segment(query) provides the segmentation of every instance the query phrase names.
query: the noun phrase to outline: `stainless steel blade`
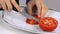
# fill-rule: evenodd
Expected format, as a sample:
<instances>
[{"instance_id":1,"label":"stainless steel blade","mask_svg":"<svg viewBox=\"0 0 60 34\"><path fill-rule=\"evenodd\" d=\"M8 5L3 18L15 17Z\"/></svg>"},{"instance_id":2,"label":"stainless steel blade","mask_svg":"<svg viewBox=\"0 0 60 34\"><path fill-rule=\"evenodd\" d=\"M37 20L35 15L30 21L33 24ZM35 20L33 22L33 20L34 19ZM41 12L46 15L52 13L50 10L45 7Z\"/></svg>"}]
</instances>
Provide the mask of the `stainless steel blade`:
<instances>
[{"instance_id":1,"label":"stainless steel blade","mask_svg":"<svg viewBox=\"0 0 60 34\"><path fill-rule=\"evenodd\" d=\"M26 12L25 8L22 8L22 10L21 14L27 18L32 19L38 22L40 21L36 18L30 15Z\"/></svg>"}]
</instances>

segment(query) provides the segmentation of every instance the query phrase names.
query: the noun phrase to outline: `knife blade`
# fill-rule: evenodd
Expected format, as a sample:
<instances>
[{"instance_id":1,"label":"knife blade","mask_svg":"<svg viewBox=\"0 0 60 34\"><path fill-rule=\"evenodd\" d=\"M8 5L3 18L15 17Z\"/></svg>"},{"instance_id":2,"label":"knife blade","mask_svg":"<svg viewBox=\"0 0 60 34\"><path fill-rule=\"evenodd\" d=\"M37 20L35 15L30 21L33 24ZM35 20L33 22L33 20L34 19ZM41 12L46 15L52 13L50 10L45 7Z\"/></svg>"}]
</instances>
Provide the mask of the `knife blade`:
<instances>
[{"instance_id":1,"label":"knife blade","mask_svg":"<svg viewBox=\"0 0 60 34\"><path fill-rule=\"evenodd\" d=\"M22 12L20 12L21 14L27 18L32 19L38 22L40 21L36 18L30 15L26 12L26 8L22 8Z\"/></svg>"}]
</instances>

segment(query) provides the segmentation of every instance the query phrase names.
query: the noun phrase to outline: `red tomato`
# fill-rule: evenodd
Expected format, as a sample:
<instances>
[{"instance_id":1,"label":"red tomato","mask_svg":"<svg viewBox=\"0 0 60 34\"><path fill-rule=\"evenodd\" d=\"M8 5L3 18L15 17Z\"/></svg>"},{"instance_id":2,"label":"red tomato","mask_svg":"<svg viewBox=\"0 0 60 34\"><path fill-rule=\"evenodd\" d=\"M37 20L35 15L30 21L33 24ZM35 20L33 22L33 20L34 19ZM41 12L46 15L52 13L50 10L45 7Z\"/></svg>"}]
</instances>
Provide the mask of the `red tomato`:
<instances>
[{"instance_id":1,"label":"red tomato","mask_svg":"<svg viewBox=\"0 0 60 34\"><path fill-rule=\"evenodd\" d=\"M54 31L52 30L56 29L57 25L58 25L58 21L55 19L51 17L47 17L43 18L40 18L40 21L39 26L42 30L47 31Z\"/></svg>"},{"instance_id":2,"label":"red tomato","mask_svg":"<svg viewBox=\"0 0 60 34\"><path fill-rule=\"evenodd\" d=\"M33 25L37 25L39 23L35 21L35 20L27 18L26 23ZM33 17L38 18L38 16L36 15L32 15Z\"/></svg>"},{"instance_id":3,"label":"red tomato","mask_svg":"<svg viewBox=\"0 0 60 34\"><path fill-rule=\"evenodd\" d=\"M26 23L33 25L37 25L38 24L35 20L31 19L32 20L28 19L27 18Z\"/></svg>"},{"instance_id":4,"label":"red tomato","mask_svg":"<svg viewBox=\"0 0 60 34\"><path fill-rule=\"evenodd\" d=\"M34 16L35 18L39 18L38 15L34 14L36 15L31 15Z\"/></svg>"}]
</instances>

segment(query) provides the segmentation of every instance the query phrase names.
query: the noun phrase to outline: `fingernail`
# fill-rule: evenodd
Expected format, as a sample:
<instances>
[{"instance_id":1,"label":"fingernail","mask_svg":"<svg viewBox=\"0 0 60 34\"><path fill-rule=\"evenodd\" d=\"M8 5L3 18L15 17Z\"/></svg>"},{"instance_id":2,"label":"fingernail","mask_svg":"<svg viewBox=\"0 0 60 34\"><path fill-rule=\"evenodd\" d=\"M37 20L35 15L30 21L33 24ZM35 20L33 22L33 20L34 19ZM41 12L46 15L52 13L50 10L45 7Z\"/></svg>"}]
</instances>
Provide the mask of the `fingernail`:
<instances>
[{"instance_id":1,"label":"fingernail","mask_svg":"<svg viewBox=\"0 0 60 34\"><path fill-rule=\"evenodd\" d=\"M40 17L40 15L37 16Z\"/></svg>"},{"instance_id":2,"label":"fingernail","mask_svg":"<svg viewBox=\"0 0 60 34\"><path fill-rule=\"evenodd\" d=\"M22 8L20 10L22 13Z\"/></svg>"},{"instance_id":3,"label":"fingernail","mask_svg":"<svg viewBox=\"0 0 60 34\"><path fill-rule=\"evenodd\" d=\"M20 7L19 12L22 12L22 8L21 9Z\"/></svg>"}]
</instances>

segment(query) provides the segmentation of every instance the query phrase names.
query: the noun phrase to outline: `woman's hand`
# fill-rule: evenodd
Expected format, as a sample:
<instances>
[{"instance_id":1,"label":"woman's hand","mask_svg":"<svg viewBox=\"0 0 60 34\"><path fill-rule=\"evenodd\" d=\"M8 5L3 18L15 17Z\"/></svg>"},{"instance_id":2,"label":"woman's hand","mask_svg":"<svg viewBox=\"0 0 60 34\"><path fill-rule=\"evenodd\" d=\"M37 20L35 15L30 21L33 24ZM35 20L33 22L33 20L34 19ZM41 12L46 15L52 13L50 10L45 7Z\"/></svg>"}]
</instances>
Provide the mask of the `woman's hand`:
<instances>
[{"instance_id":1,"label":"woman's hand","mask_svg":"<svg viewBox=\"0 0 60 34\"><path fill-rule=\"evenodd\" d=\"M13 9L12 5L19 11L21 11L21 9L18 4L17 4L15 0L0 0L0 8L4 8L2 9L5 10L11 11Z\"/></svg>"},{"instance_id":2,"label":"woman's hand","mask_svg":"<svg viewBox=\"0 0 60 34\"><path fill-rule=\"evenodd\" d=\"M48 9L44 3L43 0L32 0L28 3L27 8L27 9L30 15L32 15L32 8L35 4L37 7L37 15L40 17L44 17L46 14L48 10Z\"/></svg>"},{"instance_id":3,"label":"woman's hand","mask_svg":"<svg viewBox=\"0 0 60 34\"><path fill-rule=\"evenodd\" d=\"M44 4L43 0L39 0L41 1L41 8L40 17L44 17L47 13L48 11L48 7ZM38 10L39 10L39 9L38 8ZM39 13L39 12L38 11L38 13Z\"/></svg>"},{"instance_id":4,"label":"woman's hand","mask_svg":"<svg viewBox=\"0 0 60 34\"><path fill-rule=\"evenodd\" d=\"M32 12L32 8L35 4L35 0L30 0L27 5L27 9L29 14L32 15L33 13Z\"/></svg>"}]
</instances>

